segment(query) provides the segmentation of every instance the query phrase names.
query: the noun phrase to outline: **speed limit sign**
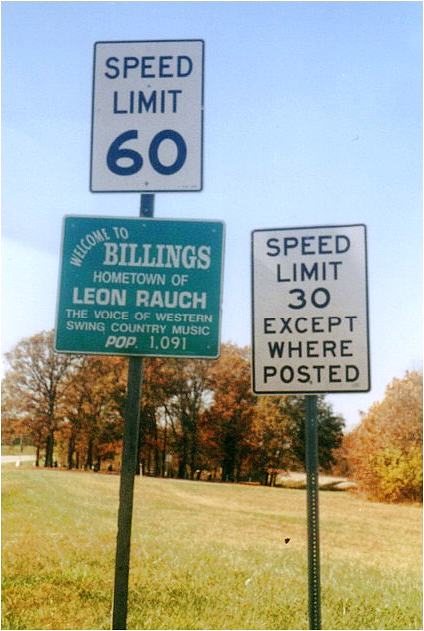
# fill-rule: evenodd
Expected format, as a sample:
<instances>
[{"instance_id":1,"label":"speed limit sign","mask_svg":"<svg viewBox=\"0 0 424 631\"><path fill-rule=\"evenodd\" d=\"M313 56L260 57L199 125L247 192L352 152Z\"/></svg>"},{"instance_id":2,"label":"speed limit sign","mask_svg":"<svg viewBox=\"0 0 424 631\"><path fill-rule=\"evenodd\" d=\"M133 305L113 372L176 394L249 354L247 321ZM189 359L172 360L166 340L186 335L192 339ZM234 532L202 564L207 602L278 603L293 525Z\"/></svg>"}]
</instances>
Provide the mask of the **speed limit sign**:
<instances>
[{"instance_id":1,"label":"speed limit sign","mask_svg":"<svg viewBox=\"0 0 424 631\"><path fill-rule=\"evenodd\" d=\"M335 392L367 392L370 388L366 226L361 224L352 225L270 229L255 230L252 234L253 389L256 394L273 394Z\"/></svg>"},{"instance_id":2,"label":"speed limit sign","mask_svg":"<svg viewBox=\"0 0 424 631\"><path fill-rule=\"evenodd\" d=\"M91 162L90 190L94 192L199 191L202 187L203 93L203 74L204 42L200 40L96 42L94 51Z\"/></svg>"}]
</instances>

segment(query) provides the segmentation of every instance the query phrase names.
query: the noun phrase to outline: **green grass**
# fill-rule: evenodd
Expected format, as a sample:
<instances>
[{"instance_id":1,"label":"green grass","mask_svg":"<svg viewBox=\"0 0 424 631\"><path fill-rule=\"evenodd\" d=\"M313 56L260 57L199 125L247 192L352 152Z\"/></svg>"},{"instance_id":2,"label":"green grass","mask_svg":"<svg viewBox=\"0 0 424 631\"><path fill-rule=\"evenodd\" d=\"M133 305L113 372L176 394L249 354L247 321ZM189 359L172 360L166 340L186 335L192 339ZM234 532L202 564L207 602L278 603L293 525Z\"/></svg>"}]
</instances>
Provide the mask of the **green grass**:
<instances>
[{"instance_id":1,"label":"green grass","mask_svg":"<svg viewBox=\"0 0 424 631\"><path fill-rule=\"evenodd\" d=\"M305 491L142 478L136 480L131 563L128 629L308 629ZM110 629L119 477L89 473L20 469L3 471L3 629ZM320 492L320 512L322 587L322 625L324 629L421 629L421 507L373 504L348 493Z\"/></svg>"}]
</instances>

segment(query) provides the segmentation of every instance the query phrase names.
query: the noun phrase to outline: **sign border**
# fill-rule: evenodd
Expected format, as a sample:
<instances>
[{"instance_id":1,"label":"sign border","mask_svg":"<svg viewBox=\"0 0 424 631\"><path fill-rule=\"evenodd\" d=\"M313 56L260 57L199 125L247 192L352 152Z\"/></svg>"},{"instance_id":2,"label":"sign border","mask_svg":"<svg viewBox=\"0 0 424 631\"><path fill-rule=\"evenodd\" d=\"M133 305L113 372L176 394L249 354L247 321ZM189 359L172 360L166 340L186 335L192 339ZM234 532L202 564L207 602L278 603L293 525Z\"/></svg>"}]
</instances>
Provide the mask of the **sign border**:
<instances>
[{"instance_id":1,"label":"sign border","mask_svg":"<svg viewBox=\"0 0 424 631\"><path fill-rule=\"evenodd\" d=\"M252 358L251 383L253 394L260 396L275 396L289 394L305 395L322 394L365 393L371 390L370 340L369 329L369 302L368 279L368 250L367 227L365 223L357 223L353 224L342 224L303 226L280 228L262 228L251 230L251 324ZM259 391L255 389L255 346L254 323L254 303L255 299L254 274L254 234L260 232L275 232L299 230L343 228L354 228L361 227L364 229L364 257L365 273L364 277L365 283L366 320L368 384L366 389L344 390L339 390L317 389L309 391L287 389L275 391Z\"/></svg>"},{"instance_id":2,"label":"sign border","mask_svg":"<svg viewBox=\"0 0 424 631\"><path fill-rule=\"evenodd\" d=\"M61 354L115 356L124 358L128 357L161 358L194 359L214 360L219 358L221 354L221 342L223 290L224 286L225 245L226 229L226 225L223 220L205 219L207 220L186 218L180 219L148 217L119 217L115 215L104 215L100 216L96 215L75 215L67 214L62 217L60 256L57 285L54 336L54 351ZM146 222L155 221L178 223L188 222L195 223L218 223L222 225L221 269L219 292L218 329L217 355L181 355L169 354L125 353L123 354L98 351L57 350L57 344L58 326L60 307L62 276L64 259L65 229L66 219L110 219L118 221L125 220Z\"/></svg>"},{"instance_id":3,"label":"sign border","mask_svg":"<svg viewBox=\"0 0 424 631\"><path fill-rule=\"evenodd\" d=\"M171 193L180 192L185 193L200 192L203 190L204 174L204 80L205 55L205 40L201 39L175 39L165 40L162 39L158 40L127 40L95 41L93 48L94 53L93 58L92 85L91 122L90 145L90 163L89 186L89 191L93 193L158 193ZM202 46L202 66L201 89L201 119L200 142L200 183L199 188L191 189L142 189L144 188L129 190L128 189L122 190L93 190L92 186L93 172L93 147L94 125L94 108L95 86L96 48L98 44L123 44L164 43L175 42L200 42Z\"/></svg>"}]
</instances>

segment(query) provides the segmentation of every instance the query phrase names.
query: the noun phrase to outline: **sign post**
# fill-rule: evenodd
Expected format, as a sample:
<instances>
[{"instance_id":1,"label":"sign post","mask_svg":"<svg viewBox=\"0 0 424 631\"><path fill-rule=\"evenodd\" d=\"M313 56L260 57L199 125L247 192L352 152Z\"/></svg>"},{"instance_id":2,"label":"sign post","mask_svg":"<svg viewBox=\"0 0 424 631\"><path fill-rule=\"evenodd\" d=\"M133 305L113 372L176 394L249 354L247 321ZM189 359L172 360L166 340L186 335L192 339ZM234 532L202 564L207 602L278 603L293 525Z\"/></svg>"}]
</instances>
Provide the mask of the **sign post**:
<instances>
[{"instance_id":1,"label":"sign post","mask_svg":"<svg viewBox=\"0 0 424 631\"><path fill-rule=\"evenodd\" d=\"M112 629L125 630L127 618L130 553L135 472L137 463L140 426L140 404L143 375L143 357L130 356L128 363L127 398L124 421L124 428L119 498L118 519L112 613ZM140 216L147 216L152 217L154 213L154 194L142 194L140 202Z\"/></svg>"},{"instance_id":2,"label":"sign post","mask_svg":"<svg viewBox=\"0 0 424 631\"><path fill-rule=\"evenodd\" d=\"M305 464L307 479L307 516L308 538L308 598L310 629L314 630L321 629L320 582L319 529L319 508L318 495L319 491L318 480L319 471L318 446L317 401L317 395L306 395L305 400Z\"/></svg>"},{"instance_id":3,"label":"sign post","mask_svg":"<svg viewBox=\"0 0 424 631\"><path fill-rule=\"evenodd\" d=\"M128 364L127 398L124 422L124 428L120 482L116 552L112 617L112 629L121 630L126 629L130 554L134 481L137 459L140 410L140 402L143 366L143 357L130 357Z\"/></svg>"},{"instance_id":4,"label":"sign post","mask_svg":"<svg viewBox=\"0 0 424 631\"><path fill-rule=\"evenodd\" d=\"M305 394L305 465L307 477L308 567L309 615L310 629L321 629L318 494L318 432L317 393L342 392L367 392L370 388L366 238L366 227L361 224L354 225L255 230L252 234L252 268L253 362L252 371L253 391L258 395Z\"/></svg>"}]
</instances>

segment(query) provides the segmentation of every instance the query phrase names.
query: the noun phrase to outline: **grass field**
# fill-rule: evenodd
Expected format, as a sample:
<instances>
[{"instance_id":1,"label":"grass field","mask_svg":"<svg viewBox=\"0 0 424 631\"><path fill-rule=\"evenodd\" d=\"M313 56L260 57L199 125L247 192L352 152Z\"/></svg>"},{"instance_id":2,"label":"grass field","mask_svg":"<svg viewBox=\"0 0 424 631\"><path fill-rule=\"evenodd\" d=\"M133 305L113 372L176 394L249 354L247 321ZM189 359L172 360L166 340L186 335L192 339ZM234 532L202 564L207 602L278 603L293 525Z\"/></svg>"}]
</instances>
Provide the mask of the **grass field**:
<instances>
[{"instance_id":1,"label":"grass field","mask_svg":"<svg viewBox=\"0 0 424 631\"><path fill-rule=\"evenodd\" d=\"M136 479L128 622L128 629L308 629L305 491L146 478ZM3 472L3 629L109 629L113 578L119 477L99 474L4 467ZM373 504L348 493L320 492L322 623L323 629L422 629L421 594L421 507Z\"/></svg>"},{"instance_id":2,"label":"grass field","mask_svg":"<svg viewBox=\"0 0 424 631\"><path fill-rule=\"evenodd\" d=\"M20 445L15 445L11 446L7 445L1 445L1 455L30 455L35 457L35 453L36 451L34 447L30 446L25 446L21 449Z\"/></svg>"}]
</instances>

